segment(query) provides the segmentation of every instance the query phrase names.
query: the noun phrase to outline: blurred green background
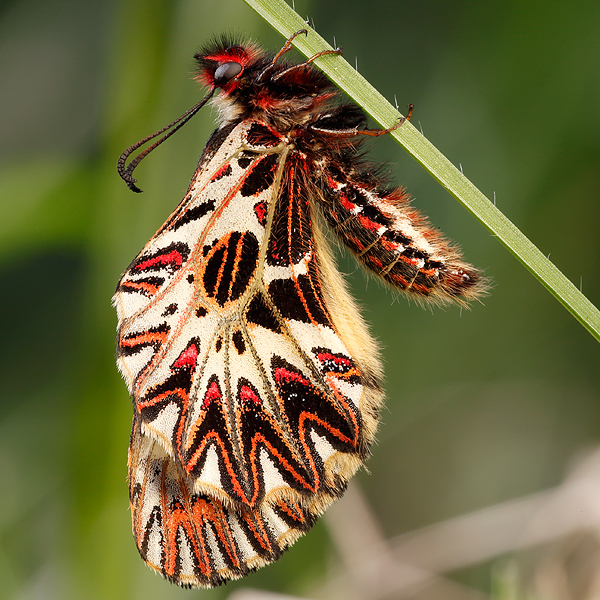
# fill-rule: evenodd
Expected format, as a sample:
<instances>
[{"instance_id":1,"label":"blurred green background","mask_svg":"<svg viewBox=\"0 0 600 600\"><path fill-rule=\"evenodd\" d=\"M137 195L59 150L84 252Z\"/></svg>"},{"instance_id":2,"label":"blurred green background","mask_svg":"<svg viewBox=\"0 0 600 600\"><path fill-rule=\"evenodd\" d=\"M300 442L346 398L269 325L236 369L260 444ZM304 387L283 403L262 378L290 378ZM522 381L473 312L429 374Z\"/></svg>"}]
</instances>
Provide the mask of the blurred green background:
<instances>
[{"instance_id":1,"label":"blurred green background","mask_svg":"<svg viewBox=\"0 0 600 600\"><path fill-rule=\"evenodd\" d=\"M131 194L115 172L116 159L127 146L168 123L199 100L202 93L191 79L193 52L211 36L226 31L242 32L277 51L283 39L240 0L5 0L0 3L0 252L2 319L0 445L0 597L14 599L119 599L224 598L240 586L307 595L339 555L323 522L275 564L240 582L215 591L183 591L154 576L138 557L130 531L126 478L126 457L132 406L114 365L115 316L109 301L121 272L180 201L215 119L208 107L135 171L145 194ZM389 138L373 143L372 156L394 164L393 176L415 196L415 202L495 283L490 295L471 309L421 309L365 278L348 256L340 261L384 350L388 399L373 457L357 479L386 538L561 483L575 457L600 444L599 345L517 261ZM310 16L320 34L344 48L346 58L392 102L416 104L412 122L506 213L596 305L600 304L600 4L597 0L409 1L399 0L296 1L298 13ZM494 560L449 575L469 587L489 593Z\"/></svg>"}]
</instances>

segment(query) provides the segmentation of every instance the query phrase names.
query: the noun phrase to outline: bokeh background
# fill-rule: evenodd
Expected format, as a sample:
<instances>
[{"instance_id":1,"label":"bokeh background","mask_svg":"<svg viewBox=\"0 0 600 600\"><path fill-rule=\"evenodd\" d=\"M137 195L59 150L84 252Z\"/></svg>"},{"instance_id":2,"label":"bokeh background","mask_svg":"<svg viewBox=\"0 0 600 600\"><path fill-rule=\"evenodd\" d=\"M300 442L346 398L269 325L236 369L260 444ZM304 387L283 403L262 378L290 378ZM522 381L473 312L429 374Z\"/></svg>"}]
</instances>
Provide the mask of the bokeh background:
<instances>
[{"instance_id":1,"label":"bokeh background","mask_svg":"<svg viewBox=\"0 0 600 600\"><path fill-rule=\"evenodd\" d=\"M373 157L393 163L393 176L414 194L416 203L493 281L492 294L471 308L422 309L367 279L344 254L339 259L382 347L386 366L388 400L369 472L360 472L348 497L274 565L220 590L180 590L152 574L138 557L130 532L126 478L126 457L132 405L114 366L115 316L109 302L120 273L179 202L215 120L208 107L140 166L137 172L144 194L131 194L116 174L115 160L127 146L171 121L199 100L201 93L190 77L195 49L214 34L238 30L276 51L283 39L239 0L3 0L0 5L0 246L2 343L0 347L0 597L17 600L43 599L266 598L275 593L312 598L473 598L584 599L599 597L599 518L554 531L555 522L600 507L600 486L560 509L535 543L522 542L529 520L504 520L503 507L526 507L534 520L544 499L573 479L573 470L588 464L600 442L599 345L493 236L444 191L389 138L373 143ZM505 212L597 306L600 302L600 4L595 0L454 0L332 0L296 1L296 10L310 16L320 34L344 48L346 58L392 102L416 104L412 122ZM412 562L423 576L419 587L404 587L402 566ZM488 548L511 525L515 544ZM352 584L370 559L376 576ZM407 552L409 539L423 540L420 551ZM374 551L359 555L364 548L371 534ZM440 523L458 526L447 537Z\"/></svg>"}]
</instances>

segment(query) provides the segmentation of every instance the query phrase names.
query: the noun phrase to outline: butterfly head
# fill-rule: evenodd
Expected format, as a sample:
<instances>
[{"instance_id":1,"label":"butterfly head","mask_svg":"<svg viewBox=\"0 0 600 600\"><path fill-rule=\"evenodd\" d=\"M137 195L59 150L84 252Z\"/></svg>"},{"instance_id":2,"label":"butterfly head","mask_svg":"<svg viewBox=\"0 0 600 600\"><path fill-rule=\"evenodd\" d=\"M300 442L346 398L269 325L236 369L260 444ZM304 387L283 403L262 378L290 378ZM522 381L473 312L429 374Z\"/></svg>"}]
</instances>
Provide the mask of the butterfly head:
<instances>
[{"instance_id":1,"label":"butterfly head","mask_svg":"<svg viewBox=\"0 0 600 600\"><path fill-rule=\"evenodd\" d=\"M222 39L197 53L194 57L198 64L198 73L196 79L207 87L220 90L223 95L228 96L237 91L242 90L252 83L258 73L265 65L265 55L258 47L251 43L243 45L231 42L226 39Z\"/></svg>"},{"instance_id":2,"label":"butterfly head","mask_svg":"<svg viewBox=\"0 0 600 600\"><path fill-rule=\"evenodd\" d=\"M216 93L212 102L219 112L221 124L242 118L263 118L283 132L308 121L314 113L322 109L336 93L325 75L308 62L294 63L281 58L291 47L290 39L276 56L265 52L253 43L239 43L227 37L221 37L208 44L195 55L198 67L196 80Z\"/></svg>"}]
</instances>

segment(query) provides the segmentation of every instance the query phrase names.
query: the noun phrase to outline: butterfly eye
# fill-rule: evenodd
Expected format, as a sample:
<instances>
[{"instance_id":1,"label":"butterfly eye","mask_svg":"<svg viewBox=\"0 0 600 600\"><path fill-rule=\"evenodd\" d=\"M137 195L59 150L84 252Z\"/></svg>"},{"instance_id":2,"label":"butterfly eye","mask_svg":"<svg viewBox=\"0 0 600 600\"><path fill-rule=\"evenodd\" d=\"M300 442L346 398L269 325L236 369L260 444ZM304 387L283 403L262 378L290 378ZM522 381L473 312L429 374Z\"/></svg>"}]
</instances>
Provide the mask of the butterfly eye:
<instances>
[{"instance_id":1,"label":"butterfly eye","mask_svg":"<svg viewBox=\"0 0 600 600\"><path fill-rule=\"evenodd\" d=\"M228 83L234 78L241 73L242 67L239 63L235 62L229 62L221 65L215 70L214 75L214 82L216 86L220 86L224 85Z\"/></svg>"}]
</instances>

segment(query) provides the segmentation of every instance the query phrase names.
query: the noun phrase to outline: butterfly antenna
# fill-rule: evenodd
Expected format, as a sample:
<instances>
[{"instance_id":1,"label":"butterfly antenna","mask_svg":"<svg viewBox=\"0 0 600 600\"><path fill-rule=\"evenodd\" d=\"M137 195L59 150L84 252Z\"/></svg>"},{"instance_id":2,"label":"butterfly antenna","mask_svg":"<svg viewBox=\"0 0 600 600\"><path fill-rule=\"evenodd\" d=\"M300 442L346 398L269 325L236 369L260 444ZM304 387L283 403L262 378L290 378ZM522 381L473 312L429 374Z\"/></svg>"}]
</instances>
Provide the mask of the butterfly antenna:
<instances>
[{"instance_id":1,"label":"butterfly antenna","mask_svg":"<svg viewBox=\"0 0 600 600\"><path fill-rule=\"evenodd\" d=\"M197 104L171 123L151 135L144 138L124 151L118 159L117 168L119 174L131 190L138 193L143 192L135 184L136 180L132 175L134 170L142 160L154 149L178 130L197 113L212 96L216 88L212 88L204 98ZM129 164L126 164L128 157L135 151L149 141L165 132L167 133L134 158Z\"/></svg>"}]
</instances>

